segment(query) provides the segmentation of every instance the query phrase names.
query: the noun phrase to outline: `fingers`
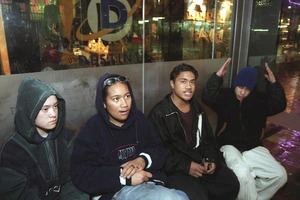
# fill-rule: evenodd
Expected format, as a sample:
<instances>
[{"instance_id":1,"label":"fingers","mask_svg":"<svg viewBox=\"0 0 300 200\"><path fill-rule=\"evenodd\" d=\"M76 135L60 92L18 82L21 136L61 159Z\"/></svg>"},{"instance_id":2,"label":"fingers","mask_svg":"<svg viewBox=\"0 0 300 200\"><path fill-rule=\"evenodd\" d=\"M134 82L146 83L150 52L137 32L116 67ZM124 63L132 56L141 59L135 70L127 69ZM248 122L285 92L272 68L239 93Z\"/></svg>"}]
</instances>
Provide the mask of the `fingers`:
<instances>
[{"instance_id":1,"label":"fingers","mask_svg":"<svg viewBox=\"0 0 300 200\"><path fill-rule=\"evenodd\" d=\"M132 185L137 185L147 181L149 181L150 178L152 178L152 174L149 172L143 170L141 171L136 173L130 178L132 178L131 182L132 180Z\"/></svg>"},{"instance_id":2,"label":"fingers","mask_svg":"<svg viewBox=\"0 0 300 200\"><path fill-rule=\"evenodd\" d=\"M268 75L271 71L272 72L269 67L268 63L265 63L266 70L268 73Z\"/></svg>"},{"instance_id":3,"label":"fingers","mask_svg":"<svg viewBox=\"0 0 300 200\"><path fill-rule=\"evenodd\" d=\"M231 58L228 58L226 61L218 71L216 74L220 77L222 77L226 74L227 70L228 67L231 61Z\"/></svg>"},{"instance_id":4,"label":"fingers","mask_svg":"<svg viewBox=\"0 0 300 200\"><path fill-rule=\"evenodd\" d=\"M192 175L193 177L198 178L203 176L203 174L201 172L197 171L195 171Z\"/></svg>"},{"instance_id":5,"label":"fingers","mask_svg":"<svg viewBox=\"0 0 300 200\"><path fill-rule=\"evenodd\" d=\"M205 173L209 174L213 174L215 171L216 167L215 163L209 163L207 172Z\"/></svg>"},{"instance_id":6,"label":"fingers","mask_svg":"<svg viewBox=\"0 0 300 200\"><path fill-rule=\"evenodd\" d=\"M269 63L265 63L265 67L268 74L264 74L265 78L267 78L270 83L275 83L276 81L276 79L268 64Z\"/></svg>"},{"instance_id":7,"label":"fingers","mask_svg":"<svg viewBox=\"0 0 300 200\"><path fill-rule=\"evenodd\" d=\"M205 166L202 166L202 165L198 163L192 162L190 168L189 174L194 177L197 178L202 177L202 176L206 171L206 170Z\"/></svg>"},{"instance_id":8,"label":"fingers","mask_svg":"<svg viewBox=\"0 0 300 200\"><path fill-rule=\"evenodd\" d=\"M133 165L126 165L123 169L121 175L121 177L125 178L129 178L131 177L137 172L138 168L137 168Z\"/></svg>"},{"instance_id":9,"label":"fingers","mask_svg":"<svg viewBox=\"0 0 300 200\"><path fill-rule=\"evenodd\" d=\"M152 174L149 172L145 171L146 173L146 177L147 177L149 178L147 179L152 178Z\"/></svg>"},{"instance_id":10,"label":"fingers","mask_svg":"<svg viewBox=\"0 0 300 200\"><path fill-rule=\"evenodd\" d=\"M121 165L121 167L126 167L128 165L132 165L139 171L143 170L145 167L145 162L143 158L139 157L135 159L127 162Z\"/></svg>"},{"instance_id":11,"label":"fingers","mask_svg":"<svg viewBox=\"0 0 300 200\"><path fill-rule=\"evenodd\" d=\"M228 58L225 63L228 67L229 63L230 65L231 59L232 58Z\"/></svg>"},{"instance_id":12,"label":"fingers","mask_svg":"<svg viewBox=\"0 0 300 200\"><path fill-rule=\"evenodd\" d=\"M228 67L231 61L231 58L228 58L225 63L224 63L222 67L224 71L225 70L228 68Z\"/></svg>"}]
</instances>

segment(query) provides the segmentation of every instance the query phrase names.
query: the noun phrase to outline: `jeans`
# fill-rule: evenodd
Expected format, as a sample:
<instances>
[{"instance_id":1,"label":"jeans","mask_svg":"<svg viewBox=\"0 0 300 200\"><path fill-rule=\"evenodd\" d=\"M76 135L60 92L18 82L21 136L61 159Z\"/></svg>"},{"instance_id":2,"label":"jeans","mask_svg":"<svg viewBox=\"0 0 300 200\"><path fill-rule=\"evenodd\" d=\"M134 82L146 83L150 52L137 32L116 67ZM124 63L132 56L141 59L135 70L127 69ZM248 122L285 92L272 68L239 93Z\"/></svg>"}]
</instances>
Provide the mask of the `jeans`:
<instances>
[{"instance_id":1,"label":"jeans","mask_svg":"<svg viewBox=\"0 0 300 200\"><path fill-rule=\"evenodd\" d=\"M137 199L146 200L188 200L188 198L186 194L180 190L170 189L160 185L155 185L155 183L149 182L145 182L141 184L136 186L125 186L118 192L113 196L112 200L139 200Z\"/></svg>"}]
</instances>

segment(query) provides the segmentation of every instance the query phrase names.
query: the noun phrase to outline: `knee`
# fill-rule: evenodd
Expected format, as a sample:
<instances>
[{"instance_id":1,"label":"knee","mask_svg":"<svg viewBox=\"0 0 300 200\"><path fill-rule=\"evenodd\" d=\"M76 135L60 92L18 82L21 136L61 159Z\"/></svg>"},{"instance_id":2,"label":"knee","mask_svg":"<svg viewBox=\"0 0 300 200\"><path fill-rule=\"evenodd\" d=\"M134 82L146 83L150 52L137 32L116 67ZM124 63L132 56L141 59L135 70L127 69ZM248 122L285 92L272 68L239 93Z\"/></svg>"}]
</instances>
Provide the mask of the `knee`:
<instances>
[{"instance_id":1,"label":"knee","mask_svg":"<svg viewBox=\"0 0 300 200\"><path fill-rule=\"evenodd\" d=\"M225 154L228 152L230 154L240 152L232 145L225 145L221 147L220 150L222 152Z\"/></svg>"},{"instance_id":2,"label":"knee","mask_svg":"<svg viewBox=\"0 0 300 200\"><path fill-rule=\"evenodd\" d=\"M187 195L187 194L180 190L173 189L169 189L168 191L163 194L163 196L159 197L167 200L175 200L173 199L180 200L187 200L189 199Z\"/></svg>"},{"instance_id":3,"label":"knee","mask_svg":"<svg viewBox=\"0 0 300 200\"><path fill-rule=\"evenodd\" d=\"M235 168L234 171L237 177L240 184L241 185L247 185L251 182L253 182L253 178L254 179L252 175L251 174L250 168L246 166L244 166L238 165L240 166L236 166L236 170Z\"/></svg>"},{"instance_id":4,"label":"knee","mask_svg":"<svg viewBox=\"0 0 300 200\"><path fill-rule=\"evenodd\" d=\"M180 190L175 190L175 193L173 198L172 199L172 200L176 199L181 200L188 200L189 199L187 195L187 194Z\"/></svg>"},{"instance_id":5,"label":"knee","mask_svg":"<svg viewBox=\"0 0 300 200\"><path fill-rule=\"evenodd\" d=\"M277 178L277 181L281 188L287 181L288 179L287 173L284 167L282 166L280 166L280 168L276 174Z\"/></svg>"},{"instance_id":6,"label":"knee","mask_svg":"<svg viewBox=\"0 0 300 200\"><path fill-rule=\"evenodd\" d=\"M234 146L230 145L225 145L221 147L220 150L223 154L224 160L225 158L226 165L230 168L240 162L241 162L241 154Z\"/></svg>"}]
</instances>

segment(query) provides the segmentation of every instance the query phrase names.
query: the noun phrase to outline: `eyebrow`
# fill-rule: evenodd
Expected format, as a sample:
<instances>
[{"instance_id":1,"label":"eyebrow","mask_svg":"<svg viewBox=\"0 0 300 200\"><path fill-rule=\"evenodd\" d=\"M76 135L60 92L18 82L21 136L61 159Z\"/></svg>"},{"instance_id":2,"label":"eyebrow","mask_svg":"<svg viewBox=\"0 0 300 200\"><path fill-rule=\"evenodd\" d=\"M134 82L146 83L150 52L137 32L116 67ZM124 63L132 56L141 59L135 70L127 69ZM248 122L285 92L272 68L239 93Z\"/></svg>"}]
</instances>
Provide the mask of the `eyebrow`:
<instances>
[{"instance_id":1,"label":"eyebrow","mask_svg":"<svg viewBox=\"0 0 300 200\"><path fill-rule=\"evenodd\" d=\"M42 108L45 107L49 107L54 105L58 105L58 101L54 102L56 103L50 105L48 104L42 106Z\"/></svg>"},{"instance_id":2,"label":"eyebrow","mask_svg":"<svg viewBox=\"0 0 300 200\"><path fill-rule=\"evenodd\" d=\"M109 97L108 95L108 98L119 97L123 96L120 94L116 94ZM131 95L130 91L126 93L125 92L124 96L130 94Z\"/></svg>"},{"instance_id":3,"label":"eyebrow","mask_svg":"<svg viewBox=\"0 0 300 200\"><path fill-rule=\"evenodd\" d=\"M191 79L184 78L180 78L180 80L195 81L196 79L195 78Z\"/></svg>"}]
</instances>

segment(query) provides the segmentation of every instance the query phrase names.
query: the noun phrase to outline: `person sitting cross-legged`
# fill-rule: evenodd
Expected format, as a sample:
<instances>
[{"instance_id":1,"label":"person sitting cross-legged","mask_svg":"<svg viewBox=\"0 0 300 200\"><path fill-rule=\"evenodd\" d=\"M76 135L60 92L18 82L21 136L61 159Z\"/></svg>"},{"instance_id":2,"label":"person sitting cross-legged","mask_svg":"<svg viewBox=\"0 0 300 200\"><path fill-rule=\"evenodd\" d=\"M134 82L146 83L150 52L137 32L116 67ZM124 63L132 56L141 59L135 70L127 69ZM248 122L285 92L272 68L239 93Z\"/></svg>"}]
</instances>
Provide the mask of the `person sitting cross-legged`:
<instances>
[{"instance_id":1,"label":"person sitting cross-legged","mask_svg":"<svg viewBox=\"0 0 300 200\"><path fill-rule=\"evenodd\" d=\"M232 88L221 88L222 78L226 73L231 60L230 57L217 72L212 74L208 81L204 90L202 100L217 113L218 119L216 132L218 144L228 167L234 171L240 182L240 190L238 195L238 199L243 200L269 200L287 181L287 174L285 169L280 163L276 161L267 148L263 147L262 138L266 124L267 117L276 114L285 110L286 106L286 100L285 93L281 85L276 79L273 73L270 69L267 63L265 63L266 72L264 76L268 82L266 89L266 93L259 92L255 90L258 77L256 69L251 67L245 67L238 73L234 80Z\"/></svg>"}]
</instances>

